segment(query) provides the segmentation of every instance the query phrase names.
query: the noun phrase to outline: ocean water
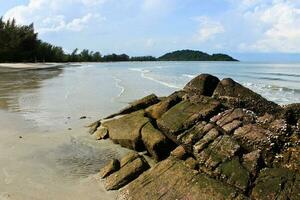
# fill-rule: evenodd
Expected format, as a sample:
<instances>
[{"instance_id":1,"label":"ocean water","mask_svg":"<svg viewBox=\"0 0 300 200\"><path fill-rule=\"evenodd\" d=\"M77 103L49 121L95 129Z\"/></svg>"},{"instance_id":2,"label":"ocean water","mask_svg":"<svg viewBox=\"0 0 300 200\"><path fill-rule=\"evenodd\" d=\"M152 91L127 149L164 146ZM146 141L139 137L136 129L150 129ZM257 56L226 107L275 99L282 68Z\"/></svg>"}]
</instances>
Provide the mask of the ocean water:
<instances>
[{"instance_id":1,"label":"ocean water","mask_svg":"<svg viewBox=\"0 0 300 200\"><path fill-rule=\"evenodd\" d=\"M86 125L119 110L130 102L149 94L154 93L160 96L166 96L181 88L194 77L202 73L209 73L220 78L230 77L265 97L282 105L291 103L300 102L300 64L294 63L256 63L234 62L127 62L123 63L81 63L77 65L68 65L64 67L44 70L12 70L0 68L0 200L17 199L25 200L30 199L94 199L114 199L115 193L105 192L103 185L96 173L109 159L122 156L127 151L107 141L96 142L87 132ZM86 119L79 119L84 115Z\"/></svg>"}]
</instances>

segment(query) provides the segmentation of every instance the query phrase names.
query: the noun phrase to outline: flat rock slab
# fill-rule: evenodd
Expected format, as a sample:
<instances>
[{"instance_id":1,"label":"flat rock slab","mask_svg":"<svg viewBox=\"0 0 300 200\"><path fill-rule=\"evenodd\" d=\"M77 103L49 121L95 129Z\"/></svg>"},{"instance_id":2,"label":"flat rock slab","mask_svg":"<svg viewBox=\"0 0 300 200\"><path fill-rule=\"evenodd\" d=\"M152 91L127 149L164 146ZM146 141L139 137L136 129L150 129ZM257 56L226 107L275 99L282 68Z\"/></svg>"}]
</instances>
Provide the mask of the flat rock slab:
<instances>
[{"instance_id":1,"label":"flat rock slab","mask_svg":"<svg viewBox=\"0 0 300 200\"><path fill-rule=\"evenodd\" d=\"M151 94L141 99L135 101L129 104L128 106L117 113L111 115L105 118L106 119L112 118L119 115L129 114L136 111L147 108L148 107L159 102L160 101L158 97L154 94Z\"/></svg>"},{"instance_id":2,"label":"flat rock slab","mask_svg":"<svg viewBox=\"0 0 300 200\"><path fill-rule=\"evenodd\" d=\"M170 142L159 130L155 129L151 123L149 122L143 127L141 132L142 138L142 140L146 148L149 153L154 159L158 161L164 159L169 156L169 154L172 148L172 144Z\"/></svg>"},{"instance_id":3,"label":"flat rock slab","mask_svg":"<svg viewBox=\"0 0 300 200\"><path fill-rule=\"evenodd\" d=\"M255 185L252 192L251 198L257 200L275 200L279 199L286 200L300 200L300 175L285 169L275 168L269 168L261 171L261 172L256 180Z\"/></svg>"},{"instance_id":4,"label":"flat rock slab","mask_svg":"<svg viewBox=\"0 0 300 200\"><path fill-rule=\"evenodd\" d=\"M146 170L150 167L149 166L147 162L142 158L138 158L127 164L118 171L108 177L105 182L105 188L108 190L117 190L124 186L136 178Z\"/></svg>"},{"instance_id":5,"label":"flat rock slab","mask_svg":"<svg viewBox=\"0 0 300 200\"><path fill-rule=\"evenodd\" d=\"M144 125L150 121L147 117L144 117L144 111L142 110L143 111L138 111L124 116L124 117L103 122L102 125L108 129L110 138L113 142L121 145L121 146L135 150L140 150L143 148L143 144L141 138L141 130Z\"/></svg>"},{"instance_id":6,"label":"flat rock slab","mask_svg":"<svg viewBox=\"0 0 300 200\"><path fill-rule=\"evenodd\" d=\"M182 100L182 97L185 93L181 91L177 91L179 92L176 92L167 97L158 103L151 106L146 109L146 112L151 118L156 119L160 118L160 117L172 107L178 103Z\"/></svg>"},{"instance_id":7,"label":"flat rock slab","mask_svg":"<svg viewBox=\"0 0 300 200\"><path fill-rule=\"evenodd\" d=\"M163 199L170 200L177 199L200 200L218 200L241 199L244 197L238 194L237 190L228 185L213 179L205 175L196 173L187 166L182 161L174 159L166 159L155 166L125 187L121 192L118 199L127 200L159 200Z\"/></svg>"},{"instance_id":8,"label":"flat rock slab","mask_svg":"<svg viewBox=\"0 0 300 200\"><path fill-rule=\"evenodd\" d=\"M164 114L163 114L161 118L157 120L158 127L165 133L169 135L174 135L172 136L176 137L176 134L189 128L201 119L204 119L213 114L218 110L220 106L219 102L211 98L206 98L201 102L193 103L187 100L185 100L179 103L173 107Z\"/></svg>"}]
</instances>

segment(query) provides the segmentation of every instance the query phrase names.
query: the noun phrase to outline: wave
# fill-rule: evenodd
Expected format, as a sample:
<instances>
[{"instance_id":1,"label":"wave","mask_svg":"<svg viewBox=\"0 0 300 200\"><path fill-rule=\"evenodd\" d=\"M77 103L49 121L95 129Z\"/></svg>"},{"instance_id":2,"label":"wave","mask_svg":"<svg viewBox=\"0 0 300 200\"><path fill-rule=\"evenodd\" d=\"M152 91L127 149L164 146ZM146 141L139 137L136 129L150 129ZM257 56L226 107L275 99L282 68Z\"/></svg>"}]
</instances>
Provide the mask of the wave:
<instances>
[{"instance_id":1,"label":"wave","mask_svg":"<svg viewBox=\"0 0 300 200\"><path fill-rule=\"evenodd\" d=\"M141 77L145 79L147 79L155 82L168 87L171 88L177 89L181 89L181 87L174 84L163 81L153 77L149 75L148 74L152 72L151 70L140 68L129 68L129 70L133 71L137 71L141 73Z\"/></svg>"},{"instance_id":2,"label":"wave","mask_svg":"<svg viewBox=\"0 0 300 200\"><path fill-rule=\"evenodd\" d=\"M125 91L125 87L120 84L122 81L122 80L114 76L113 79L114 77L115 82L115 86L121 90L119 94L117 96L118 98L122 96L123 95Z\"/></svg>"},{"instance_id":3,"label":"wave","mask_svg":"<svg viewBox=\"0 0 300 200\"><path fill-rule=\"evenodd\" d=\"M196 76L197 75L186 74L181 75L184 77L191 78L195 78Z\"/></svg>"},{"instance_id":4,"label":"wave","mask_svg":"<svg viewBox=\"0 0 300 200\"><path fill-rule=\"evenodd\" d=\"M265 90L266 90L266 89L271 91L286 92L295 93L300 94L300 89L289 88L287 87L283 87L275 85L270 85L258 84L247 82L245 83L241 83L245 86L251 88L259 88Z\"/></svg>"},{"instance_id":5,"label":"wave","mask_svg":"<svg viewBox=\"0 0 300 200\"><path fill-rule=\"evenodd\" d=\"M278 76L282 76L295 77L299 77L300 79L300 75L299 74L295 74L283 73L273 73L259 72L261 73L255 72L250 72L248 73L257 74L269 75Z\"/></svg>"}]
</instances>

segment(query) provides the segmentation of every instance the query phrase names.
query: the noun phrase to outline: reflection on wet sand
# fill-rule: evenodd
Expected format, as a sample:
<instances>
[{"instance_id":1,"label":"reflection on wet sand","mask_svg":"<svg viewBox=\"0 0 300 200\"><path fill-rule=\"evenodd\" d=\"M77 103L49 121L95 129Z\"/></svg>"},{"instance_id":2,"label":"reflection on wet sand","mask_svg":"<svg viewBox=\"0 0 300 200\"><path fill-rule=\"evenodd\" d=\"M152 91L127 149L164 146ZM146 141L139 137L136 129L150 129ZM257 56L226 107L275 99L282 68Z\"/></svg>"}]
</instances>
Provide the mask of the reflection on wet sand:
<instances>
[{"instance_id":1,"label":"reflection on wet sand","mask_svg":"<svg viewBox=\"0 0 300 200\"><path fill-rule=\"evenodd\" d=\"M34 90L41 88L44 80L51 79L58 76L63 73L63 68L58 67L56 68L51 68L39 70L39 69L30 70L18 69L4 68L0 68L0 109L11 110L16 112L20 111L19 98L21 93L34 93Z\"/></svg>"}]
</instances>

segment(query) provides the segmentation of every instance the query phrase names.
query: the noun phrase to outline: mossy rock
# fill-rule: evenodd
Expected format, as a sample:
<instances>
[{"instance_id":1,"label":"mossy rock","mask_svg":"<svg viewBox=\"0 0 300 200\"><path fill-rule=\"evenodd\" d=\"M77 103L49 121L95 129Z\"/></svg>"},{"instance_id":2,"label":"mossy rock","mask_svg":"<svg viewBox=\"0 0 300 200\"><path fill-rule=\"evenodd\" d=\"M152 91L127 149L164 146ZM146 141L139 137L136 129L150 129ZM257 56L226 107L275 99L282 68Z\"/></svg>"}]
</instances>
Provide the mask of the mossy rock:
<instances>
[{"instance_id":1,"label":"mossy rock","mask_svg":"<svg viewBox=\"0 0 300 200\"><path fill-rule=\"evenodd\" d=\"M151 123L149 122L143 127L141 132L142 140L146 148L149 153L154 159L158 161L164 159L169 156L171 150L173 145L172 144L159 130L155 129Z\"/></svg>"},{"instance_id":2,"label":"mossy rock","mask_svg":"<svg viewBox=\"0 0 300 200\"><path fill-rule=\"evenodd\" d=\"M106 190L117 190L126 185L135 179L141 174L148 169L149 169L149 165L148 164L143 158L139 157L124 166L118 171L108 177L105 181L105 186Z\"/></svg>"},{"instance_id":3,"label":"mossy rock","mask_svg":"<svg viewBox=\"0 0 300 200\"><path fill-rule=\"evenodd\" d=\"M300 200L300 185L299 187L300 181L299 174L294 173L288 170L280 168L268 168L261 171L258 177L255 182L255 186L252 191L251 198L257 200L278 200L276 199L285 200Z\"/></svg>"},{"instance_id":4,"label":"mossy rock","mask_svg":"<svg viewBox=\"0 0 300 200\"><path fill-rule=\"evenodd\" d=\"M146 113L150 118L157 119L159 118L172 107L178 103L182 100L182 95L183 97L184 92L178 91L180 92L176 92L169 96L163 99L158 103L151 106L146 109Z\"/></svg>"},{"instance_id":5,"label":"mossy rock","mask_svg":"<svg viewBox=\"0 0 300 200\"><path fill-rule=\"evenodd\" d=\"M249 179L250 179L249 172L240 164L239 159L238 157L235 157L231 160L223 163L216 169L219 174L220 172L221 177L225 176L224 177L227 181L229 184L233 185L238 188L244 191L246 191L247 187L248 187Z\"/></svg>"},{"instance_id":6,"label":"mossy rock","mask_svg":"<svg viewBox=\"0 0 300 200\"><path fill-rule=\"evenodd\" d=\"M180 132L185 130L189 128L201 119L204 119L209 117L216 113L220 107L220 103L212 98L205 98L202 102L194 103L189 102L191 101L185 100L179 103L173 107L164 114L163 114L161 118L157 120L158 127L165 133L171 135L175 137Z\"/></svg>"},{"instance_id":7,"label":"mossy rock","mask_svg":"<svg viewBox=\"0 0 300 200\"><path fill-rule=\"evenodd\" d=\"M143 150L144 146L142 142L141 135L141 130L144 125L149 122L148 118L144 116L144 111L139 111L129 114L117 119L113 119L102 123L102 126L107 128L109 132L109 136L111 140L115 143L119 144L124 147L135 150Z\"/></svg>"},{"instance_id":8,"label":"mossy rock","mask_svg":"<svg viewBox=\"0 0 300 200\"><path fill-rule=\"evenodd\" d=\"M129 184L123 189L122 189L118 199L143 200L175 199L204 200L222 200L239 199L243 199L244 196L238 192L238 190L233 187L211 178L203 174L196 173L187 166L185 165L184 161L173 159L167 159L158 163L152 168L144 173L134 181Z\"/></svg>"},{"instance_id":9,"label":"mossy rock","mask_svg":"<svg viewBox=\"0 0 300 200\"><path fill-rule=\"evenodd\" d=\"M213 93L215 89L220 81L218 78L209 74L202 74L192 79L184 88L185 91L191 95L197 95L212 96Z\"/></svg>"},{"instance_id":10,"label":"mossy rock","mask_svg":"<svg viewBox=\"0 0 300 200\"><path fill-rule=\"evenodd\" d=\"M198 154L195 155L197 159L201 165L209 170L213 170L216 166L225 161L229 160L236 155L240 148L239 144L232 138L231 137L226 135L221 135L223 136L220 136L211 143L208 147Z\"/></svg>"}]
</instances>

